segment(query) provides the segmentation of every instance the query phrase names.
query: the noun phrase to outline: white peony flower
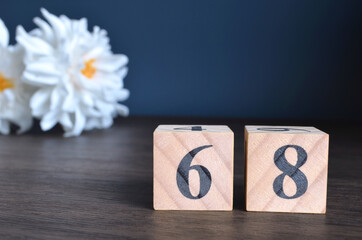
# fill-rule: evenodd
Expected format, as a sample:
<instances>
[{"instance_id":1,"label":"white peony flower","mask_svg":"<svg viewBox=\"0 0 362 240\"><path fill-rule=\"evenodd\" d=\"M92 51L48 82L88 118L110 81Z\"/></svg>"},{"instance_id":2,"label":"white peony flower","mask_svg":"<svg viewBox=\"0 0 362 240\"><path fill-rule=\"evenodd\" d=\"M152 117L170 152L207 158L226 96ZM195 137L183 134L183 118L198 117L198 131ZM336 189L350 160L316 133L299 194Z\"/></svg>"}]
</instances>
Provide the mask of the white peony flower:
<instances>
[{"instance_id":1,"label":"white peony flower","mask_svg":"<svg viewBox=\"0 0 362 240\"><path fill-rule=\"evenodd\" d=\"M113 118L118 115L128 116L128 108L118 103L127 99L129 95L129 91L123 88L123 79L127 73L128 58L124 55L112 53L106 31L96 26L92 32L87 31L87 19L71 20L65 16L56 17L44 9L40 9L47 22L39 18L33 19L38 28L27 34L20 25L17 30L17 42L24 47L25 51L23 81L28 84L39 87L30 100L30 105L33 115L41 120L41 128L45 131L51 129L55 124L60 123L65 131L65 136L77 136L84 130L89 130L95 128L109 128L113 123Z\"/></svg>"},{"instance_id":2,"label":"white peony flower","mask_svg":"<svg viewBox=\"0 0 362 240\"><path fill-rule=\"evenodd\" d=\"M0 18L0 133L5 134L10 134L10 127L11 123L16 124L19 128L17 132L22 133L27 130L32 126L32 118L29 106L29 100L30 96L26 90L25 92L25 86L19 81L24 67L22 63L23 53L22 49L18 46L9 46L9 33L2 20Z\"/></svg>"}]
</instances>

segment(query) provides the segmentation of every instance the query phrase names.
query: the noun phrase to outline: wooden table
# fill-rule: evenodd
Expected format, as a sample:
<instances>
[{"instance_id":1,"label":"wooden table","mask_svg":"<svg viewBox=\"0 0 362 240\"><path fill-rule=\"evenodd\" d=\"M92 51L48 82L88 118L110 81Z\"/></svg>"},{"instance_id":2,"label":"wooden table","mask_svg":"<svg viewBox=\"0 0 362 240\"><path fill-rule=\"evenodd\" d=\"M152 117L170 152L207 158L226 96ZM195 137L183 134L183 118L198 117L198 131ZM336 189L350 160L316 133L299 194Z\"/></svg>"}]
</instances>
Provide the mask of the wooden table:
<instances>
[{"instance_id":1,"label":"wooden table","mask_svg":"<svg viewBox=\"0 0 362 240\"><path fill-rule=\"evenodd\" d=\"M326 121L259 121L236 119L156 118L133 117L118 120L111 129L91 131L75 138L63 138L59 127L49 132L43 133L36 127L29 133L19 136L0 136L0 239L193 239L362 239L362 127L360 123L334 123ZM300 214L262 213L248 212L244 211L243 148L243 125L248 124L262 124L314 125L330 134L330 150L327 215ZM152 206L153 185L152 150L152 133L158 124L228 124L235 133L235 162L234 211L228 212L153 211Z\"/></svg>"}]
</instances>

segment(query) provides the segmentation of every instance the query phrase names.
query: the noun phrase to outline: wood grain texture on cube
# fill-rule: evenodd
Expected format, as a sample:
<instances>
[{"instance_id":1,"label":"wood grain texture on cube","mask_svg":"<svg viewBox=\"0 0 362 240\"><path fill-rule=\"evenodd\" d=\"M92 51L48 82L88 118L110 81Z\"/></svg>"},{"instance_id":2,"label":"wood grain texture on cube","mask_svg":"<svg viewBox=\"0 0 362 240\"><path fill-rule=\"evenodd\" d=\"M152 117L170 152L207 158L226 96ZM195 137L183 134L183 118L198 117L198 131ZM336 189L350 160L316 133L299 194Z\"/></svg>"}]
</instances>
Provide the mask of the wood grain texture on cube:
<instances>
[{"instance_id":1,"label":"wood grain texture on cube","mask_svg":"<svg viewBox=\"0 0 362 240\"><path fill-rule=\"evenodd\" d=\"M233 166L234 136L233 132L226 126L219 126L201 125L203 131L191 131L191 127L196 125L160 125L154 132L154 209L159 210L232 210L233 204ZM177 169L184 156L194 149L206 145L213 145L195 154L190 166L197 165L204 166L210 172L211 178L211 185L209 190L206 195L199 199L191 199L184 196L179 190L176 179ZM200 178L197 170L190 170L189 175L189 182L190 190L193 196L197 196L200 188Z\"/></svg>"},{"instance_id":2,"label":"wood grain texture on cube","mask_svg":"<svg viewBox=\"0 0 362 240\"><path fill-rule=\"evenodd\" d=\"M245 129L245 175L246 211L253 211L289 212L312 213L326 213L327 186L328 156L329 140L329 135L313 127L260 126L246 126ZM288 145L294 145L299 146L305 150L307 157L305 162L299 169L305 176L307 180L307 188L304 194L298 197L291 199L282 198L278 196L273 188L273 184L276 178L284 172L275 165L274 156L277 150L282 147ZM289 176L285 176L282 186L285 194L288 196L294 196L297 188L296 184ZM296 166L298 156L297 152L294 148L290 147L285 150L285 158L290 165Z\"/></svg>"}]
</instances>

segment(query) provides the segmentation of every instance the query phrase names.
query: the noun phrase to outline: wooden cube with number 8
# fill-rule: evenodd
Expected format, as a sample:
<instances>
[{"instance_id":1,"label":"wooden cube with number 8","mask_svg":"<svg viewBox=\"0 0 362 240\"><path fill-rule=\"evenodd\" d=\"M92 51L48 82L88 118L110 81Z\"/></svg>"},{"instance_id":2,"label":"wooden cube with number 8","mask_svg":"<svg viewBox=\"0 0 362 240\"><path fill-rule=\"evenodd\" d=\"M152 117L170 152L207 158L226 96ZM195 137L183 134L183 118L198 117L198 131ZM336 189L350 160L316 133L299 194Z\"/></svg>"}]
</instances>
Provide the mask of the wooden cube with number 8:
<instances>
[{"instance_id":1,"label":"wooden cube with number 8","mask_svg":"<svg viewBox=\"0 0 362 240\"><path fill-rule=\"evenodd\" d=\"M246 197L246 210L253 211L290 212L313 213L326 213L328 155L329 141L329 135L313 127L258 126L245 126L245 164L246 181L245 185Z\"/></svg>"},{"instance_id":2,"label":"wooden cube with number 8","mask_svg":"<svg viewBox=\"0 0 362 240\"><path fill-rule=\"evenodd\" d=\"M232 210L233 196L233 164L234 136L232 131L226 126L219 126L204 125L200 126L184 125L160 125L154 132L154 210Z\"/></svg>"}]
</instances>

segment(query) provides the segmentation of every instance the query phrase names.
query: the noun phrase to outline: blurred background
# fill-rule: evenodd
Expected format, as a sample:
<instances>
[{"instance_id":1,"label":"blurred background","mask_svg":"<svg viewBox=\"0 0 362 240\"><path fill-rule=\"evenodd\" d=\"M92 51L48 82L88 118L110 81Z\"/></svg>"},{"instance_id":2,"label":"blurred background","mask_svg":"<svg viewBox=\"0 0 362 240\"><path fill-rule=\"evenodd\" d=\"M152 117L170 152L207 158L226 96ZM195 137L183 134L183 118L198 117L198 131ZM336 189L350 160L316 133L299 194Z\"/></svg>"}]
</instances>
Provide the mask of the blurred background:
<instances>
[{"instance_id":1,"label":"blurred background","mask_svg":"<svg viewBox=\"0 0 362 240\"><path fill-rule=\"evenodd\" d=\"M362 0L339 1L335 0L321 1L289 1L193 0L132 0L127 1L115 0L77 0L73 1L55 0L1 0L0 5L0 16L10 30L12 43L15 42L15 27L21 24L29 31L35 27L32 20L35 16L40 16L40 6L57 15L65 14L71 18L87 17L90 30L95 24L107 30L110 38L113 52L126 54L129 58L129 73L125 80L125 86L131 91L131 96L125 103L130 109L131 115L229 117L285 119L305 119L362 120L361 106L362 56Z\"/></svg>"}]
</instances>

